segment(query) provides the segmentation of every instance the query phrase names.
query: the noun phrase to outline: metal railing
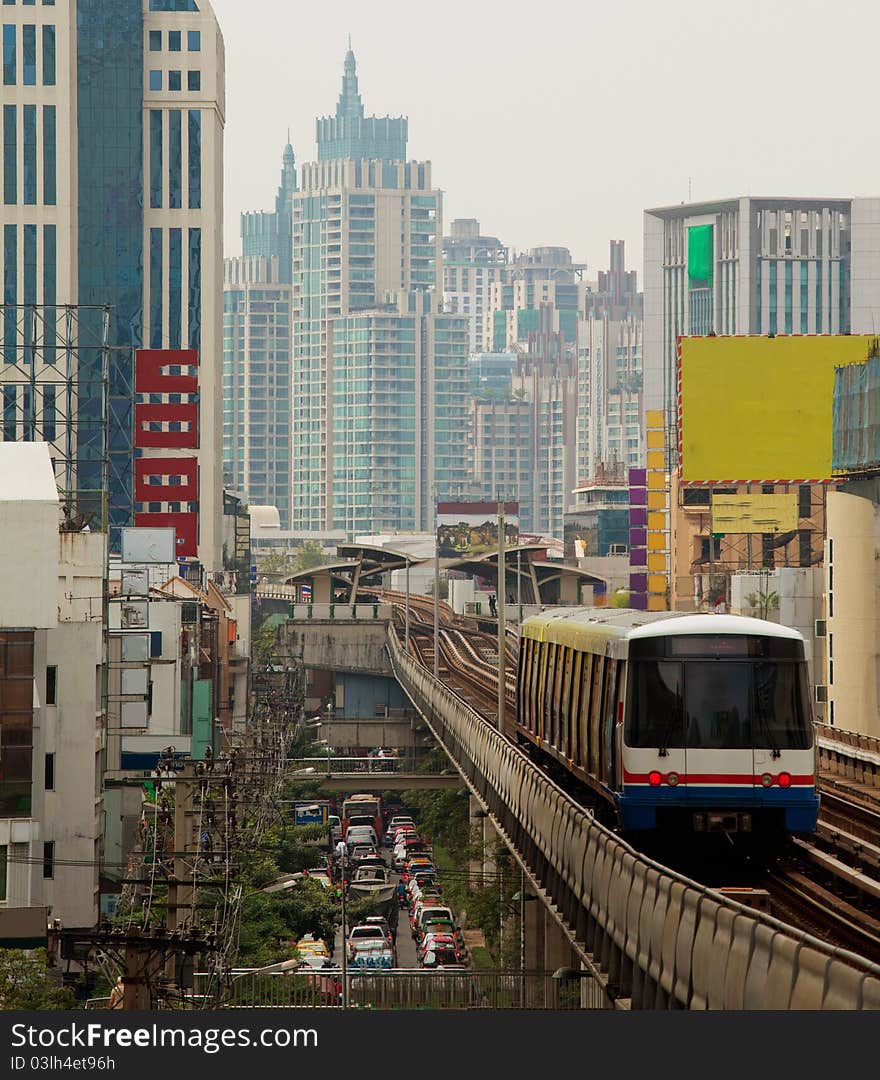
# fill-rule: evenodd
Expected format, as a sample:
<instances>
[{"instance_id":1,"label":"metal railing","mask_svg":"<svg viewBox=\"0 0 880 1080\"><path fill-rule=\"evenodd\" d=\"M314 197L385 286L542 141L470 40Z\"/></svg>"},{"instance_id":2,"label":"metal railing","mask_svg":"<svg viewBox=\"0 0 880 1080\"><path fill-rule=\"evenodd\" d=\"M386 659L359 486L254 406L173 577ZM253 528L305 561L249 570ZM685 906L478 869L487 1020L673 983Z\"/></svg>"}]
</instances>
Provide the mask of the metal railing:
<instances>
[{"instance_id":1,"label":"metal railing","mask_svg":"<svg viewBox=\"0 0 880 1080\"><path fill-rule=\"evenodd\" d=\"M289 764L294 771L309 769L317 774L322 772L334 775L351 775L393 773L422 773L428 775L450 774L456 771L449 761L432 757L401 757L387 758L365 757L346 757L333 755L328 757L307 757L290 759Z\"/></svg>"},{"instance_id":2,"label":"metal railing","mask_svg":"<svg viewBox=\"0 0 880 1080\"><path fill-rule=\"evenodd\" d=\"M600 1009L605 1007L604 995L597 981L588 978L560 979L546 972L490 971L435 971L396 969L379 974L348 972L350 1008L371 1009L502 1009L559 1010ZM341 1007L341 976L340 972L287 975L283 974L247 973L234 977L228 1008L309 1006Z\"/></svg>"}]
</instances>

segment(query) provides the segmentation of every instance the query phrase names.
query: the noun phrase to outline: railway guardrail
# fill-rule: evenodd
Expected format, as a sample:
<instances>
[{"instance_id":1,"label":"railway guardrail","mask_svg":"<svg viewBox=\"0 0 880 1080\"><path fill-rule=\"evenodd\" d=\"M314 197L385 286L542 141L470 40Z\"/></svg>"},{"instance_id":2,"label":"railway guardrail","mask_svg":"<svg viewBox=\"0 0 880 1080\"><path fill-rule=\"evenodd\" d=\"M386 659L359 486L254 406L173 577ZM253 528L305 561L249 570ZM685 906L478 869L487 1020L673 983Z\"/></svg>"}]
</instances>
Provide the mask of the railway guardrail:
<instances>
[{"instance_id":1,"label":"railway guardrail","mask_svg":"<svg viewBox=\"0 0 880 1080\"><path fill-rule=\"evenodd\" d=\"M527 757L408 654L391 627L387 647L396 678L448 753L501 834L539 886L579 956L603 988L607 1006L635 1009L756 1010L880 1009L880 968L852 953L836 949L651 862L612 834L530 763Z\"/></svg>"}]
</instances>

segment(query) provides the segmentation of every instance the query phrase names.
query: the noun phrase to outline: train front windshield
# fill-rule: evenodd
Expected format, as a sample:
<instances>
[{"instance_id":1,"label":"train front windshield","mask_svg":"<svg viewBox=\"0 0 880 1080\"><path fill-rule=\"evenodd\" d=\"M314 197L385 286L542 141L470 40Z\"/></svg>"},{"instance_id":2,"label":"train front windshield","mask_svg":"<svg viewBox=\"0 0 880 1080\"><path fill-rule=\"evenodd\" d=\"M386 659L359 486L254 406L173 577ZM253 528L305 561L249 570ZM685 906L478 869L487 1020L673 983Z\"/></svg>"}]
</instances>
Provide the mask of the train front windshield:
<instances>
[{"instance_id":1,"label":"train front windshield","mask_svg":"<svg viewBox=\"0 0 880 1080\"><path fill-rule=\"evenodd\" d=\"M629 690L624 742L631 747L734 749L765 747L777 750L808 749L812 746L811 719L807 695L806 668L800 642L792 639L693 635L632 642L630 657Z\"/></svg>"}]
</instances>

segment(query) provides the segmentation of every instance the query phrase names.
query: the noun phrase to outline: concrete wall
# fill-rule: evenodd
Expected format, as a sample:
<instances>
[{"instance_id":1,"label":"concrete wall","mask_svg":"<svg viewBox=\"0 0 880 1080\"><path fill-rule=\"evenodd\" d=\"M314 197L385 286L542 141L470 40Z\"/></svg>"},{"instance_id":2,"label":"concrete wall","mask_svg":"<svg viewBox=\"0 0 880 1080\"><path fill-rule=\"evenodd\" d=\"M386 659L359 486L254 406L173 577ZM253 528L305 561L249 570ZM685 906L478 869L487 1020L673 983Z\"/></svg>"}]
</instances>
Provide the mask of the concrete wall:
<instances>
[{"instance_id":1,"label":"concrete wall","mask_svg":"<svg viewBox=\"0 0 880 1080\"><path fill-rule=\"evenodd\" d=\"M387 626L384 621L353 623L335 622L285 623L279 629L280 651L302 659L303 666L335 671L360 672L389 675L391 671L386 652Z\"/></svg>"},{"instance_id":2,"label":"concrete wall","mask_svg":"<svg viewBox=\"0 0 880 1080\"><path fill-rule=\"evenodd\" d=\"M878 713L878 591L877 559L880 552L880 527L877 504L869 499L838 491L828 493L827 594L827 649L828 721L840 728L880 737Z\"/></svg>"}]
</instances>

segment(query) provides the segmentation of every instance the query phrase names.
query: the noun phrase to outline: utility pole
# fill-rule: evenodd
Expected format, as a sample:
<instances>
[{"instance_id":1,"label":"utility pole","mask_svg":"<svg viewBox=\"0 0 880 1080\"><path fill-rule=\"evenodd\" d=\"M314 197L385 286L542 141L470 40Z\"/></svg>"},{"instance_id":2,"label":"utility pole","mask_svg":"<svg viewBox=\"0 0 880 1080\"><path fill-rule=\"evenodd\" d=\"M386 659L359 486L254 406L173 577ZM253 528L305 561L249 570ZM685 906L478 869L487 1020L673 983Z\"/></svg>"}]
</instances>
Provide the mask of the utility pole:
<instances>
[{"instance_id":1,"label":"utility pole","mask_svg":"<svg viewBox=\"0 0 880 1080\"><path fill-rule=\"evenodd\" d=\"M340 860L341 890L341 911L342 921L341 925L342 945L342 1008L347 1010L349 1002L346 927L346 869L348 858L347 854L343 854Z\"/></svg>"},{"instance_id":2,"label":"utility pole","mask_svg":"<svg viewBox=\"0 0 880 1080\"><path fill-rule=\"evenodd\" d=\"M407 553L406 558L405 585L406 596L405 599L405 651L409 656L410 634L410 563L409 556Z\"/></svg>"},{"instance_id":3,"label":"utility pole","mask_svg":"<svg viewBox=\"0 0 880 1080\"><path fill-rule=\"evenodd\" d=\"M434 505L435 536L434 557L434 648L433 673L435 678L439 678L439 589L440 585L439 566L439 515L437 511L436 486L435 484L433 497Z\"/></svg>"},{"instance_id":4,"label":"utility pole","mask_svg":"<svg viewBox=\"0 0 880 1080\"><path fill-rule=\"evenodd\" d=\"M505 727L506 681L506 656L505 611L506 589L505 554L505 506L502 498L498 503L498 567L497 582L498 654L498 688L497 727L499 731L503 731Z\"/></svg>"}]
</instances>

